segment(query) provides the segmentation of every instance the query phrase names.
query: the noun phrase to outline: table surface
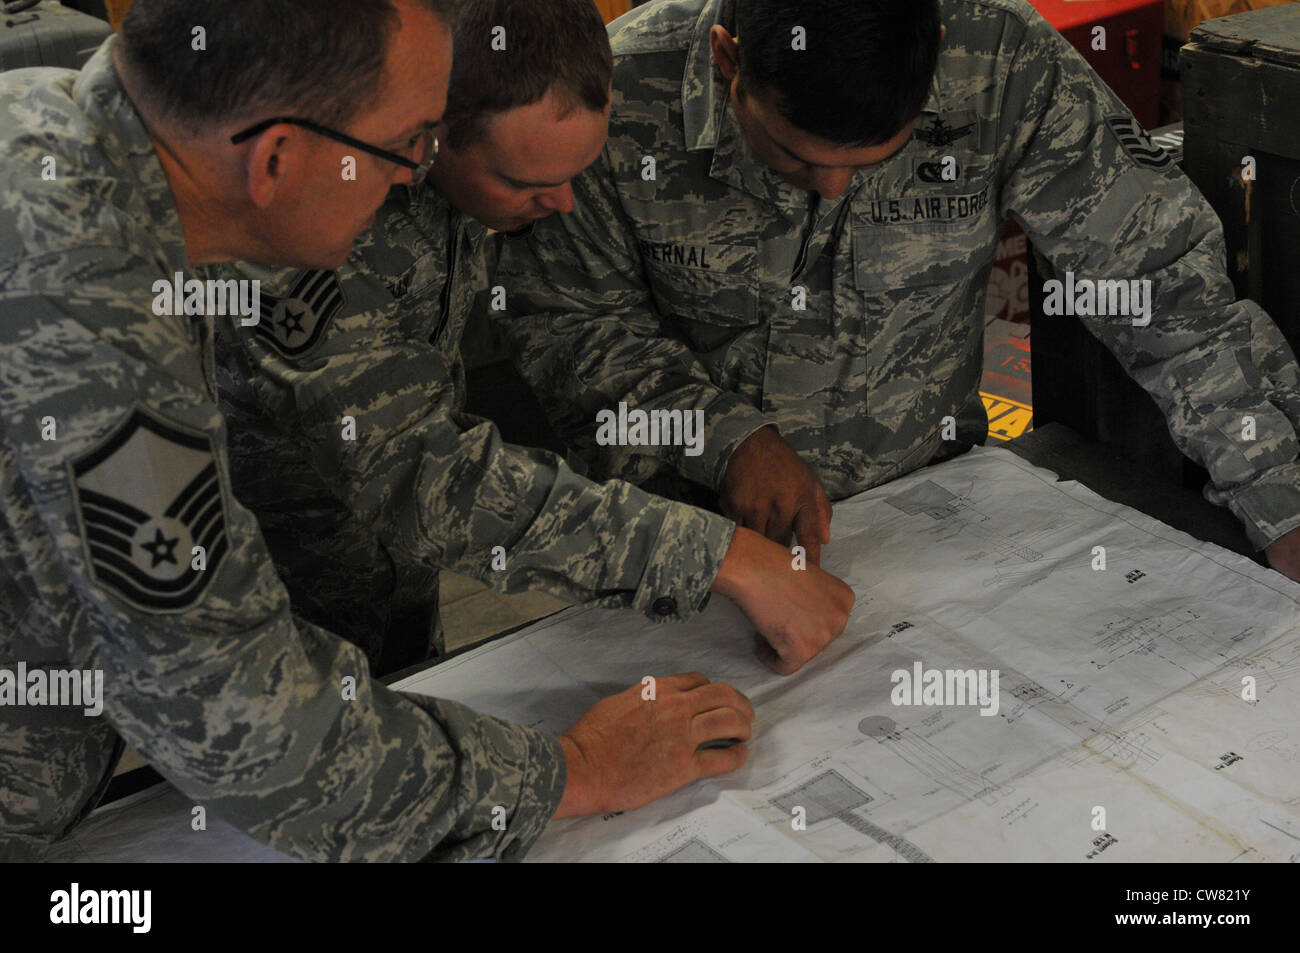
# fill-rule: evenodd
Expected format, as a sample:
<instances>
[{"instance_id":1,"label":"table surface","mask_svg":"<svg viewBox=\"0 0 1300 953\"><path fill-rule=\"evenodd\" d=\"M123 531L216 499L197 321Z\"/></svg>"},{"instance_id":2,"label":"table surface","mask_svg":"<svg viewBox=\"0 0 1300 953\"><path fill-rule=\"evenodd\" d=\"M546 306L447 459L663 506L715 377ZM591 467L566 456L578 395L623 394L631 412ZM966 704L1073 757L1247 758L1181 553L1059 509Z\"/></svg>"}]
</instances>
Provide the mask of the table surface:
<instances>
[{"instance_id":1,"label":"table surface","mask_svg":"<svg viewBox=\"0 0 1300 953\"><path fill-rule=\"evenodd\" d=\"M1062 480L1075 480L1107 499L1129 506L1193 536L1262 562L1260 555L1253 550L1238 520L1225 508L1216 506L1182 486L1156 477L1125 460L1106 447L1086 440L1069 428L1054 422L1007 443L998 444L1036 465L1054 471ZM109 804L163 781L160 775L150 766L126 772L114 779L100 806ZM482 642L381 677L380 681L389 685L428 670L490 642L509 637L532 623L504 631Z\"/></svg>"},{"instance_id":2,"label":"table surface","mask_svg":"<svg viewBox=\"0 0 1300 953\"><path fill-rule=\"evenodd\" d=\"M859 597L845 634L795 677L778 678L754 659L748 621L725 600L680 626L654 626L635 613L577 607L433 666L394 685L399 691L444 697L541 730L562 732L596 699L649 674L698 669L735 686L753 700L762 724L744 770L692 786L637 812L552 824L529 858L541 860L971 860L1284 859L1300 838L1300 738L1289 727L1300 723L1300 587L1240 556L1199 541L1010 453L984 450L919 471L837 505L837 538L823 564L853 586ZM189 803L180 793L161 785L97 812L64 846L63 859L284 859L234 830L210 829L201 840L173 836L188 824ZM971 700L895 700L890 682L922 661L931 671L985 671L993 685L976 712ZM1065 460L1089 449L1057 432L1020 447ZM1105 805L1116 822L1105 837L1087 824L1088 805ZM790 805L807 807L808 832L790 836ZM1258 700L1241 694L1246 675L1258 688ZM1103 465L1092 480L1117 478Z\"/></svg>"},{"instance_id":3,"label":"table surface","mask_svg":"<svg viewBox=\"0 0 1300 953\"><path fill-rule=\"evenodd\" d=\"M900 478L836 505L836 538L823 554L823 565L854 587L858 600L844 634L794 677L776 677L753 658L749 623L727 602L678 626L652 626L633 613L577 607L395 685L401 691L444 697L546 731L563 731L593 700L649 675L698 670L747 694L759 714L747 766L627 814L554 823L529 855L534 860L587 860L1056 861L1288 859L1300 837L1300 740L1290 728L1300 722L1300 587L1249 559L1197 539L1001 449L979 450ZM968 694L916 699L923 677L987 674L992 687L977 713ZM1098 805L1109 811L1110 827L1090 827L1090 812ZM1071 441L1043 434L1062 460ZM806 827L792 827L792 810L806 809Z\"/></svg>"}]
</instances>

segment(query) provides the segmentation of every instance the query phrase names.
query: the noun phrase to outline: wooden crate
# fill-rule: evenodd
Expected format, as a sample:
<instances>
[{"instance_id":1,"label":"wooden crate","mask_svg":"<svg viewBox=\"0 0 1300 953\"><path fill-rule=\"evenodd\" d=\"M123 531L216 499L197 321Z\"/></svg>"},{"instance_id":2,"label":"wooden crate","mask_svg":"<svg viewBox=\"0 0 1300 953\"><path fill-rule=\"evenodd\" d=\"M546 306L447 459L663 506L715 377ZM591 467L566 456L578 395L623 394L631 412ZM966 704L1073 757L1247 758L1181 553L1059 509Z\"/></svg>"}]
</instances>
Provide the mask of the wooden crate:
<instances>
[{"instance_id":1,"label":"wooden crate","mask_svg":"<svg viewBox=\"0 0 1300 953\"><path fill-rule=\"evenodd\" d=\"M1224 224L1229 273L1239 296L1259 302L1279 325L1294 351L1300 351L1300 4L1293 3L1208 21L1195 29L1181 59L1186 138L1185 169L1215 209ZM1243 159L1254 158L1254 180L1245 180Z\"/></svg>"}]
</instances>

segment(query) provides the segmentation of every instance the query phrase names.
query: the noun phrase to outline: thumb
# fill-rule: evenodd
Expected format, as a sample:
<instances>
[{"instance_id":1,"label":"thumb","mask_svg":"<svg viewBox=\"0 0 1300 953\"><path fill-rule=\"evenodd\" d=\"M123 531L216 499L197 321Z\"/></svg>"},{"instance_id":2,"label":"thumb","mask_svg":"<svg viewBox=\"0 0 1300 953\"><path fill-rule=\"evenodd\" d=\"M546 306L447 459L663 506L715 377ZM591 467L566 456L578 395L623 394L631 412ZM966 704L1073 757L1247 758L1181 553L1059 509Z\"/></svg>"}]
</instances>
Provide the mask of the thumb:
<instances>
[{"instance_id":1,"label":"thumb","mask_svg":"<svg viewBox=\"0 0 1300 953\"><path fill-rule=\"evenodd\" d=\"M795 531L799 544L804 547L809 561L814 565L819 566L822 546L825 542L829 542L829 529L819 507L804 507L797 516L795 524Z\"/></svg>"},{"instance_id":2,"label":"thumb","mask_svg":"<svg viewBox=\"0 0 1300 953\"><path fill-rule=\"evenodd\" d=\"M761 634L755 632L756 653L763 664L778 674L783 675L788 675L798 670L800 666L782 658L770 642Z\"/></svg>"}]
</instances>

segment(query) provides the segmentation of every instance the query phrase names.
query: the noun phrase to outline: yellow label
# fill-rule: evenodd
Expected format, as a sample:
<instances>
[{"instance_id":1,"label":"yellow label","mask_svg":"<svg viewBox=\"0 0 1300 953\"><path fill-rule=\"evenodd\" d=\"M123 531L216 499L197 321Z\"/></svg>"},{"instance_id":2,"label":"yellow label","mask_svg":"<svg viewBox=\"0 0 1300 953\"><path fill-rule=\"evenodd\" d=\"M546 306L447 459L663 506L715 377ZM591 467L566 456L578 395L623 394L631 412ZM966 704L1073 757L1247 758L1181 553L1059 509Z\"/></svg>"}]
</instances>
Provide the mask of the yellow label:
<instances>
[{"instance_id":1,"label":"yellow label","mask_svg":"<svg viewBox=\"0 0 1300 953\"><path fill-rule=\"evenodd\" d=\"M981 391L981 396L989 421L989 435L1003 441L1014 439L1032 431L1032 406L990 394Z\"/></svg>"}]
</instances>

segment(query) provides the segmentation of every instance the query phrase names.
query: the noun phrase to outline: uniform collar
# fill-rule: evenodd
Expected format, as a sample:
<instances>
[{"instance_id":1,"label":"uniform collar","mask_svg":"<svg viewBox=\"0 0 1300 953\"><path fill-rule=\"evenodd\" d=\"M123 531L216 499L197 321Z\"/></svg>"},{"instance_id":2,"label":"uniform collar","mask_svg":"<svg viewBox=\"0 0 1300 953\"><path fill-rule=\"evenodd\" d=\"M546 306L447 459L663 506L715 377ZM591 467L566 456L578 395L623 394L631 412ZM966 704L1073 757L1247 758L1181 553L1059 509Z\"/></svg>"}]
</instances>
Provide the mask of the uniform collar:
<instances>
[{"instance_id":1,"label":"uniform collar","mask_svg":"<svg viewBox=\"0 0 1300 953\"><path fill-rule=\"evenodd\" d=\"M119 40L113 34L105 41L80 70L72 90L73 97L96 130L97 146L111 163L136 180L139 195L147 208L149 233L164 250L167 270L188 268L188 256L180 221L170 186L151 140L113 65L113 52Z\"/></svg>"},{"instance_id":2,"label":"uniform collar","mask_svg":"<svg viewBox=\"0 0 1300 953\"><path fill-rule=\"evenodd\" d=\"M724 99L718 123L718 130L710 170L711 177L743 191L768 204L790 212L797 218L803 213L794 209L797 203L794 190L769 167L754 156L745 143L743 132L729 101ZM797 194L806 200L805 193Z\"/></svg>"},{"instance_id":3,"label":"uniform collar","mask_svg":"<svg viewBox=\"0 0 1300 953\"><path fill-rule=\"evenodd\" d=\"M709 37L712 26L720 21L721 9L726 0L708 0L697 19L691 45L688 52L683 83L683 112L685 143L688 151L713 148L717 145L721 118L729 97L727 85L715 70Z\"/></svg>"}]
</instances>

